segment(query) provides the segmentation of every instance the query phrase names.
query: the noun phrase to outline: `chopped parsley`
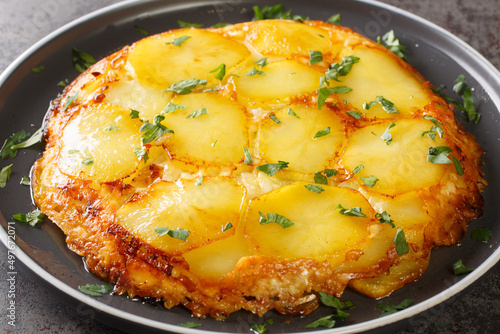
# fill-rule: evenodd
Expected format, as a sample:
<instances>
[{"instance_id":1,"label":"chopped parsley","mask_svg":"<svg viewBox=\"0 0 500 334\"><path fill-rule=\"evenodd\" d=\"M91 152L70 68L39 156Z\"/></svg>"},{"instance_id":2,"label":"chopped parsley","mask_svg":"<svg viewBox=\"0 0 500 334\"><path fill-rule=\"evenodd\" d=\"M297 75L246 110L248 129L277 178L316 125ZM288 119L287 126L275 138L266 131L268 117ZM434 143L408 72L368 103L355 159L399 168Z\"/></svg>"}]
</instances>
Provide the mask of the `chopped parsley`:
<instances>
[{"instance_id":1,"label":"chopped parsley","mask_svg":"<svg viewBox=\"0 0 500 334\"><path fill-rule=\"evenodd\" d=\"M339 213L345 216L350 216L361 217L366 218L367 217L362 211L361 207L354 207L350 209L346 209L340 204L339 203L335 209L340 209Z\"/></svg>"},{"instance_id":2,"label":"chopped parsley","mask_svg":"<svg viewBox=\"0 0 500 334\"><path fill-rule=\"evenodd\" d=\"M193 321L189 321L185 323L178 324L178 326L188 328L194 328L202 326L201 324Z\"/></svg>"},{"instance_id":3,"label":"chopped parsley","mask_svg":"<svg viewBox=\"0 0 500 334\"><path fill-rule=\"evenodd\" d=\"M258 166L257 169L258 170L268 175L269 176L274 176L278 171L279 170L283 170L288 167L289 162L282 161L278 161L278 163L270 163Z\"/></svg>"},{"instance_id":4,"label":"chopped parsley","mask_svg":"<svg viewBox=\"0 0 500 334\"><path fill-rule=\"evenodd\" d=\"M20 213L13 215L12 217L17 220L28 224L33 227L35 227L40 223L42 222L45 216L39 209L36 209L26 214Z\"/></svg>"},{"instance_id":5,"label":"chopped parsley","mask_svg":"<svg viewBox=\"0 0 500 334\"><path fill-rule=\"evenodd\" d=\"M373 176L368 176L370 177L361 177L360 180L363 181L364 185L371 188L375 186L376 183L379 179L377 177Z\"/></svg>"},{"instance_id":6,"label":"chopped parsley","mask_svg":"<svg viewBox=\"0 0 500 334\"><path fill-rule=\"evenodd\" d=\"M264 225L271 223L275 223L279 224L282 228L286 228L290 227L294 225L295 224L285 217L279 214L273 213L269 213L265 214L259 211L260 221L259 219L259 224Z\"/></svg>"},{"instance_id":7,"label":"chopped parsley","mask_svg":"<svg viewBox=\"0 0 500 334\"><path fill-rule=\"evenodd\" d=\"M189 36L185 35L187 36L181 36L177 38L174 38L171 43L170 41L164 44L172 44L178 47L179 47L187 40L191 38L191 36Z\"/></svg>"},{"instance_id":8,"label":"chopped parsley","mask_svg":"<svg viewBox=\"0 0 500 334\"><path fill-rule=\"evenodd\" d=\"M313 138L314 139L328 135L330 132L330 127L327 127L323 130L321 130L317 132L316 133Z\"/></svg>"},{"instance_id":9,"label":"chopped parsley","mask_svg":"<svg viewBox=\"0 0 500 334\"><path fill-rule=\"evenodd\" d=\"M396 251L399 256L401 256L409 252L409 247L406 241L405 235L403 229L399 228L398 228L394 237L393 242L393 243L396 247Z\"/></svg>"},{"instance_id":10,"label":"chopped parsley","mask_svg":"<svg viewBox=\"0 0 500 334\"><path fill-rule=\"evenodd\" d=\"M261 8L258 6L253 7L254 14L253 21L271 19L285 19L294 20L302 22L308 19L307 17L296 15L291 15L292 10L285 11L283 5L279 4L272 6L265 6Z\"/></svg>"},{"instance_id":11,"label":"chopped parsley","mask_svg":"<svg viewBox=\"0 0 500 334\"><path fill-rule=\"evenodd\" d=\"M169 91L184 95L191 93L194 88L199 85L205 85L207 84L207 80L203 79L199 79L191 78L193 79L188 79L180 81L171 85L170 87L165 90Z\"/></svg>"},{"instance_id":12,"label":"chopped parsley","mask_svg":"<svg viewBox=\"0 0 500 334\"><path fill-rule=\"evenodd\" d=\"M388 131L392 128L396 126L395 122L392 122L386 129L383 134L382 133L381 139L383 139L387 145L391 144L392 140L392 134Z\"/></svg>"},{"instance_id":13,"label":"chopped parsley","mask_svg":"<svg viewBox=\"0 0 500 334\"><path fill-rule=\"evenodd\" d=\"M300 118L290 107L287 112L287 114L297 118L300 119Z\"/></svg>"},{"instance_id":14,"label":"chopped parsley","mask_svg":"<svg viewBox=\"0 0 500 334\"><path fill-rule=\"evenodd\" d=\"M227 222L227 224L223 227L222 232L225 232L230 229L234 227L233 226L231 222Z\"/></svg>"},{"instance_id":15,"label":"chopped parsley","mask_svg":"<svg viewBox=\"0 0 500 334\"><path fill-rule=\"evenodd\" d=\"M39 73L41 72L45 69L44 65L39 65L41 66L34 67L30 70L33 70L31 71L35 73Z\"/></svg>"},{"instance_id":16,"label":"chopped parsley","mask_svg":"<svg viewBox=\"0 0 500 334\"><path fill-rule=\"evenodd\" d=\"M154 231L156 232L158 237L161 237L167 235L173 238L178 239L185 241L186 241L191 231L179 228L178 228L174 230L169 229L165 227L160 227L162 228L155 228Z\"/></svg>"},{"instance_id":17,"label":"chopped parsley","mask_svg":"<svg viewBox=\"0 0 500 334\"><path fill-rule=\"evenodd\" d=\"M109 126L105 128L104 127L104 131L116 131L120 129L120 127L118 126L110 126L112 125Z\"/></svg>"},{"instance_id":18,"label":"chopped parsley","mask_svg":"<svg viewBox=\"0 0 500 334\"><path fill-rule=\"evenodd\" d=\"M10 177L12 170L11 168L13 164L10 164L10 165L3 167L0 171L0 188L4 188L5 187L7 182L10 178Z\"/></svg>"},{"instance_id":19,"label":"chopped parsley","mask_svg":"<svg viewBox=\"0 0 500 334\"><path fill-rule=\"evenodd\" d=\"M346 113L350 115L352 117L356 119L361 119L361 113L359 111L347 110Z\"/></svg>"},{"instance_id":20,"label":"chopped parsley","mask_svg":"<svg viewBox=\"0 0 500 334\"><path fill-rule=\"evenodd\" d=\"M255 62L257 64L262 68L266 66L268 64L267 61L268 58L266 57L262 57L264 58L261 58Z\"/></svg>"},{"instance_id":21,"label":"chopped parsley","mask_svg":"<svg viewBox=\"0 0 500 334\"><path fill-rule=\"evenodd\" d=\"M149 159L148 152L142 148L137 148L133 150L133 152L136 156L141 157L144 159L144 163L146 164L148 159Z\"/></svg>"},{"instance_id":22,"label":"chopped parsley","mask_svg":"<svg viewBox=\"0 0 500 334\"><path fill-rule=\"evenodd\" d=\"M218 140L216 140L212 143L211 144L212 148L213 147L217 144Z\"/></svg>"},{"instance_id":23,"label":"chopped parsley","mask_svg":"<svg viewBox=\"0 0 500 334\"><path fill-rule=\"evenodd\" d=\"M65 87L67 86L67 82L63 80L62 80L58 82L57 86L61 87Z\"/></svg>"},{"instance_id":24,"label":"chopped parsley","mask_svg":"<svg viewBox=\"0 0 500 334\"><path fill-rule=\"evenodd\" d=\"M319 89L318 94L318 102L317 100L318 109L321 109L324 105L330 94L335 93L341 94L346 93L352 92L352 88L351 88L344 86L338 86L331 88L327 87L323 87Z\"/></svg>"},{"instance_id":25,"label":"chopped parsley","mask_svg":"<svg viewBox=\"0 0 500 334\"><path fill-rule=\"evenodd\" d=\"M272 120L277 124L280 124L281 122L276 116L275 114L270 114L269 117Z\"/></svg>"},{"instance_id":26,"label":"chopped parsley","mask_svg":"<svg viewBox=\"0 0 500 334\"><path fill-rule=\"evenodd\" d=\"M326 22L331 24L340 25L341 20L341 16L340 12L329 17Z\"/></svg>"},{"instance_id":27,"label":"chopped parsley","mask_svg":"<svg viewBox=\"0 0 500 334\"><path fill-rule=\"evenodd\" d=\"M364 165L359 165L353 169L352 174L354 175L360 173L363 168L364 170Z\"/></svg>"},{"instance_id":28,"label":"chopped parsley","mask_svg":"<svg viewBox=\"0 0 500 334\"><path fill-rule=\"evenodd\" d=\"M82 52L77 49L73 47L72 50L72 57L73 65L76 71L82 73L86 70L92 65L96 63L96 61L94 57L89 54Z\"/></svg>"},{"instance_id":29,"label":"chopped parsley","mask_svg":"<svg viewBox=\"0 0 500 334\"><path fill-rule=\"evenodd\" d=\"M321 193L326 190L324 188L316 184L309 184L305 185L305 188L310 191L316 193L320 194Z\"/></svg>"},{"instance_id":30,"label":"chopped parsley","mask_svg":"<svg viewBox=\"0 0 500 334\"><path fill-rule=\"evenodd\" d=\"M405 54L406 52L407 54L407 48L403 45L401 45L399 40L395 35L393 30L391 30L385 34L384 34L381 39L379 35L377 38L377 42L382 45L382 41L384 42L386 47L391 51L397 55L397 56L406 61L407 60Z\"/></svg>"},{"instance_id":31,"label":"chopped parsley","mask_svg":"<svg viewBox=\"0 0 500 334\"><path fill-rule=\"evenodd\" d=\"M253 163L253 158L248 148L243 147L244 155L244 164L249 164Z\"/></svg>"},{"instance_id":32,"label":"chopped parsley","mask_svg":"<svg viewBox=\"0 0 500 334\"><path fill-rule=\"evenodd\" d=\"M111 292L113 290L111 286L105 285L99 285L87 284L84 286L78 286L78 290L88 295L95 297L100 297L104 295L102 294L107 294Z\"/></svg>"},{"instance_id":33,"label":"chopped parsley","mask_svg":"<svg viewBox=\"0 0 500 334\"><path fill-rule=\"evenodd\" d=\"M217 73L215 76L215 78L221 81L224 77L226 72L226 65L223 63L217 67L209 72L211 74L218 72Z\"/></svg>"},{"instance_id":34,"label":"chopped parsley","mask_svg":"<svg viewBox=\"0 0 500 334\"><path fill-rule=\"evenodd\" d=\"M324 317L323 317L305 326L304 328L310 329L313 328L323 327L328 328L332 328L335 326L336 322L334 318L334 315L329 315Z\"/></svg>"},{"instance_id":35,"label":"chopped parsley","mask_svg":"<svg viewBox=\"0 0 500 334\"><path fill-rule=\"evenodd\" d=\"M94 162L94 161L93 157L86 157L86 159L82 160L82 164L87 165L85 166L89 166L93 164Z\"/></svg>"},{"instance_id":36,"label":"chopped parsley","mask_svg":"<svg viewBox=\"0 0 500 334\"><path fill-rule=\"evenodd\" d=\"M463 263L461 259L459 260L453 264L452 268L455 275L461 275L470 273L474 270L472 269L468 269Z\"/></svg>"},{"instance_id":37,"label":"chopped parsley","mask_svg":"<svg viewBox=\"0 0 500 334\"><path fill-rule=\"evenodd\" d=\"M467 120L470 122L474 121L477 125L481 117L481 113L477 113L474 103L474 100L471 89L465 82L465 77L463 74L458 76L454 83L453 91L462 97L463 104L439 91L444 87L440 87L436 89L431 89L432 91L440 96L446 100L452 103L467 116Z\"/></svg>"},{"instance_id":38,"label":"chopped parsley","mask_svg":"<svg viewBox=\"0 0 500 334\"><path fill-rule=\"evenodd\" d=\"M23 176L20 182L21 185L30 186L30 178L27 176ZM1 171L0 173L1 175Z\"/></svg>"},{"instance_id":39,"label":"chopped parsley","mask_svg":"<svg viewBox=\"0 0 500 334\"><path fill-rule=\"evenodd\" d=\"M326 306L331 307L335 309L335 314L331 315L336 319L346 319L351 315L343 310L350 310L355 308L355 305L349 300L344 302L340 301L337 297L327 294L319 290L320 299L321 303Z\"/></svg>"},{"instance_id":40,"label":"chopped parsley","mask_svg":"<svg viewBox=\"0 0 500 334\"><path fill-rule=\"evenodd\" d=\"M381 317L389 315L405 309L409 307L412 304L413 300L411 299L404 299L400 304L396 305L394 305L388 302L377 304L376 306L384 312L379 316Z\"/></svg>"},{"instance_id":41,"label":"chopped parsley","mask_svg":"<svg viewBox=\"0 0 500 334\"><path fill-rule=\"evenodd\" d=\"M337 169L326 169L325 168L324 173L327 177L331 177L335 175L337 175L338 172Z\"/></svg>"},{"instance_id":42,"label":"chopped parsley","mask_svg":"<svg viewBox=\"0 0 500 334\"><path fill-rule=\"evenodd\" d=\"M316 171L314 174L314 180L316 184L321 184L328 185L328 181L327 176L323 175L320 171Z\"/></svg>"},{"instance_id":43,"label":"chopped parsley","mask_svg":"<svg viewBox=\"0 0 500 334\"><path fill-rule=\"evenodd\" d=\"M261 75L265 75L265 72L257 70L255 67L253 68L244 75L248 76Z\"/></svg>"},{"instance_id":44,"label":"chopped parsley","mask_svg":"<svg viewBox=\"0 0 500 334\"><path fill-rule=\"evenodd\" d=\"M148 36L149 34L149 32L143 28L139 26L135 25L134 28L140 33L145 36Z\"/></svg>"},{"instance_id":45,"label":"chopped parsley","mask_svg":"<svg viewBox=\"0 0 500 334\"><path fill-rule=\"evenodd\" d=\"M209 113L207 109L208 108L201 108L196 110L184 118L193 118L193 119L205 114L207 114Z\"/></svg>"},{"instance_id":46,"label":"chopped parsley","mask_svg":"<svg viewBox=\"0 0 500 334\"><path fill-rule=\"evenodd\" d=\"M196 182L195 185L197 186L201 186L202 184L203 179L203 175L199 175L197 179L196 178Z\"/></svg>"},{"instance_id":47,"label":"chopped parsley","mask_svg":"<svg viewBox=\"0 0 500 334\"><path fill-rule=\"evenodd\" d=\"M380 223L384 223L388 224L393 228L395 228L396 227L393 220L391 219L389 214L385 211L381 212L383 213L376 213L375 217L378 219Z\"/></svg>"},{"instance_id":48,"label":"chopped parsley","mask_svg":"<svg viewBox=\"0 0 500 334\"><path fill-rule=\"evenodd\" d=\"M493 237L493 233L487 228L477 228L471 232L471 236L473 240L480 242L489 242L490 238Z\"/></svg>"},{"instance_id":49,"label":"chopped parsley","mask_svg":"<svg viewBox=\"0 0 500 334\"><path fill-rule=\"evenodd\" d=\"M70 105L71 105L78 99L79 91L77 91L74 95L70 96L66 99L66 102L62 111L63 112L67 110Z\"/></svg>"},{"instance_id":50,"label":"chopped parsley","mask_svg":"<svg viewBox=\"0 0 500 334\"><path fill-rule=\"evenodd\" d=\"M267 328L266 324L255 324L255 323L251 325L251 331L256 334L263 334L267 332Z\"/></svg>"},{"instance_id":51,"label":"chopped parsley","mask_svg":"<svg viewBox=\"0 0 500 334\"><path fill-rule=\"evenodd\" d=\"M152 125L147 119L141 127L139 131L144 132L142 135L142 143L144 144L149 143L153 141L158 140L164 135L168 133L174 133L174 131L169 129L161 123L165 118L165 115L159 114L154 117Z\"/></svg>"},{"instance_id":52,"label":"chopped parsley","mask_svg":"<svg viewBox=\"0 0 500 334\"><path fill-rule=\"evenodd\" d=\"M182 104L180 105L178 105L171 102L169 102L165 108L163 110L164 113L174 113L177 109L182 110L187 106ZM138 111L137 113L137 118L138 116Z\"/></svg>"},{"instance_id":53,"label":"chopped parsley","mask_svg":"<svg viewBox=\"0 0 500 334\"><path fill-rule=\"evenodd\" d=\"M310 50L309 53L310 58L309 63L311 65L313 65L322 61L323 61L322 53L320 51Z\"/></svg>"},{"instance_id":54,"label":"chopped parsley","mask_svg":"<svg viewBox=\"0 0 500 334\"><path fill-rule=\"evenodd\" d=\"M29 135L30 134L23 130L21 130L15 133L5 141L0 151L0 157L5 159L9 158L13 158L17 155L17 150L13 150L12 148L15 144L19 143L29 136Z\"/></svg>"},{"instance_id":55,"label":"chopped parsley","mask_svg":"<svg viewBox=\"0 0 500 334\"><path fill-rule=\"evenodd\" d=\"M192 28L190 27L198 28L202 28L203 26L203 24L199 23L194 23L181 20L177 20L177 22L180 28Z\"/></svg>"},{"instance_id":56,"label":"chopped parsley","mask_svg":"<svg viewBox=\"0 0 500 334\"><path fill-rule=\"evenodd\" d=\"M376 100L366 103L366 101L363 105L363 108L367 110L368 110L377 104L379 104L382 106L383 110L387 112L388 113L399 113L399 112L392 102L386 99L382 96L378 96L377 95Z\"/></svg>"},{"instance_id":57,"label":"chopped parsley","mask_svg":"<svg viewBox=\"0 0 500 334\"><path fill-rule=\"evenodd\" d=\"M356 63L359 62L360 58L353 56L347 56L343 58L341 63L334 63L330 65L328 69L325 73L325 76L320 77L320 85L324 84L329 85L329 80L339 81L338 78L340 76L346 76L352 70L352 66Z\"/></svg>"},{"instance_id":58,"label":"chopped parsley","mask_svg":"<svg viewBox=\"0 0 500 334\"><path fill-rule=\"evenodd\" d=\"M130 113L129 115L131 119L134 119L139 118L139 111L132 109L131 108ZM167 106L168 108L168 105Z\"/></svg>"},{"instance_id":59,"label":"chopped parsley","mask_svg":"<svg viewBox=\"0 0 500 334\"><path fill-rule=\"evenodd\" d=\"M429 162L437 164L449 164L453 163L455 167L457 174L461 176L463 175L463 168L460 162L457 158L449 153L453 151L449 147L445 146L439 146L437 147L430 147L428 151L427 160ZM451 161L450 159L451 156Z\"/></svg>"},{"instance_id":60,"label":"chopped parsley","mask_svg":"<svg viewBox=\"0 0 500 334\"><path fill-rule=\"evenodd\" d=\"M423 137L427 134L429 138L431 138L434 142L437 134L441 139L443 136L444 132L441 126L443 124L434 117L432 116L423 116L422 118L430 121L434 124L429 130L422 132L421 136Z\"/></svg>"}]
</instances>

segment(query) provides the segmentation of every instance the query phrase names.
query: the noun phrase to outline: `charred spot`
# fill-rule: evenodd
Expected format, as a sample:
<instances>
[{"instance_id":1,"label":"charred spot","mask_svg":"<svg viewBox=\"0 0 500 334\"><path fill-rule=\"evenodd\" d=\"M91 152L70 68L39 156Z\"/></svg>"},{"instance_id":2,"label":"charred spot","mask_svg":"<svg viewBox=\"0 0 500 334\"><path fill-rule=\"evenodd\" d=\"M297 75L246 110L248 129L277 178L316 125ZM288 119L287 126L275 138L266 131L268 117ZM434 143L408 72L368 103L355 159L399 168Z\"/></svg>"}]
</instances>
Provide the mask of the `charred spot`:
<instances>
[{"instance_id":1,"label":"charred spot","mask_svg":"<svg viewBox=\"0 0 500 334\"><path fill-rule=\"evenodd\" d=\"M99 72L92 72L91 74L95 77L97 77L103 74Z\"/></svg>"},{"instance_id":2,"label":"charred spot","mask_svg":"<svg viewBox=\"0 0 500 334\"><path fill-rule=\"evenodd\" d=\"M93 99L96 103L100 103L104 100L105 96L106 95L102 93L98 93L94 95Z\"/></svg>"},{"instance_id":3,"label":"charred spot","mask_svg":"<svg viewBox=\"0 0 500 334\"><path fill-rule=\"evenodd\" d=\"M243 296L243 298L247 301L256 301L256 297L254 296Z\"/></svg>"}]
</instances>

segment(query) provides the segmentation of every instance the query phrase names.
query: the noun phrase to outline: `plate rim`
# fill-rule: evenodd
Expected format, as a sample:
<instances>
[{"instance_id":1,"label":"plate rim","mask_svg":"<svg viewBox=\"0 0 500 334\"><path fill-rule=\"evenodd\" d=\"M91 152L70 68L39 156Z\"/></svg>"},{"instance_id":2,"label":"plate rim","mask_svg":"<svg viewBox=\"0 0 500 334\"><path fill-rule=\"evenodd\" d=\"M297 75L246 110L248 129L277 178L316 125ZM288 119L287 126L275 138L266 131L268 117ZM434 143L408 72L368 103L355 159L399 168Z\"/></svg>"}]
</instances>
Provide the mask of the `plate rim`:
<instances>
[{"instance_id":1,"label":"plate rim","mask_svg":"<svg viewBox=\"0 0 500 334\"><path fill-rule=\"evenodd\" d=\"M419 314L447 300L462 291L481 278L496 264L500 261L500 245L493 253L472 272L441 292L423 301L408 308L387 316L337 328L322 330L322 333L334 334L343 333L357 333L368 330L372 330L398 322ZM189 334L204 333L219 333L219 332L201 329L192 329L141 317L108 305L82 293L58 279L39 265L21 249L16 242L15 255L29 271L56 289L64 293L68 296L104 313L123 320L131 321L139 325L172 332ZM497 84L500 88L500 72L488 59L467 43L447 30L417 15L391 5L373 0L353 0L358 2L384 9L423 25L438 33L455 45L463 48L464 52L475 59L481 67L469 66L467 62L461 61L457 58L453 58L462 68L470 73L478 73L479 69L487 71L493 80L487 80L483 75L479 75L478 81L496 106L500 109L500 95L492 96L490 92L495 89L492 85ZM67 23L50 33L24 51L0 73L0 89L22 63L44 46L75 27L86 24L90 20L129 7L144 6L148 3L158 2L158 0L125 0L93 11ZM7 233L4 229L0 229L0 240L9 250L9 242ZM198 4L213 4L226 1L222 0L205 1L189 0L187 1ZM0 211L0 219L7 221Z\"/></svg>"}]
</instances>

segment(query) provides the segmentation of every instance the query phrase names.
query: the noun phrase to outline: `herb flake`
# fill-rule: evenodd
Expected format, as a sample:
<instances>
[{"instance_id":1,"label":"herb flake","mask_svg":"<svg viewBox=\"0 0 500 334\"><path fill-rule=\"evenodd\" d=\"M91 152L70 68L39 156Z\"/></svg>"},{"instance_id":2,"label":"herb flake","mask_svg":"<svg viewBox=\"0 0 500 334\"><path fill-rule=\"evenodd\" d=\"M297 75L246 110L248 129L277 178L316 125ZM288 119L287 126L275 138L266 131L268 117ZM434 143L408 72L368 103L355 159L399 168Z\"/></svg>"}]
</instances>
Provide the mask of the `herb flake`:
<instances>
[{"instance_id":1,"label":"herb flake","mask_svg":"<svg viewBox=\"0 0 500 334\"><path fill-rule=\"evenodd\" d=\"M310 191L319 194L326 190L322 187L316 184L307 184L306 186L305 184L305 188Z\"/></svg>"},{"instance_id":2,"label":"herb flake","mask_svg":"<svg viewBox=\"0 0 500 334\"><path fill-rule=\"evenodd\" d=\"M388 302L377 304L376 306L384 312L378 317L381 317L389 315L405 309L409 307L412 304L413 300L411 299L404 299L400 304L396 305L394 305Z\"/></svg>"},{"instance_id":3,"label":"herb flake","mask_svg":"<svg viewBox=\"0 0 500 334\"><path fill-rule=\"evenodd\" d=\"M40 223L42 222L45 216L39 209L36 209L26 214L20 213L13 215L12 217L17 220L28 224L33 227L35 227Z\"/></svg>"},{"instance_id":4,"label":"herb flake","mask_svg":"<svg viewBox=\"0 0 500 334\"><path fill-rule=\"evenodd\" d=\"M480 242L489 242L490 238L493 237L493 233L487 228L477 228L471 232L471 236L473 240Z\"/></svg>"},{"instance_id":5,"label":"herb flake","mask_svg":"<svg viewBox=\"0 0 500 334\"><path fill-rule=\"evenodd\" d=\"M82 73L86 70L92 65L96 63L96 62L95 58L91 55L84 52L82 52L77 49L73 47L72 50L72 57L73 65L76 71Z\"/></svg>"},{"instance_id":6,"label":"herb flake","mask_svg":"<svg viewBox=\"0 0 500 334\"><path fill-rule=\"evenodd\" d=\"M259 211L260 221L259 219L259 224L264 225L271 223L276 223L282 227L282 228L286 228L290 227L294 225L294 223L287 218L279 214L273 213L269 213L265 214Z\"/></svg>"},{"instance_id":7,"label":"herb flake","mask_svg":"<svg viewBox=\"0 0 500 334\"><path fill-rule=\"evenodd\" d=\"M399 256L401 256L409 252L409 247L406 241L405 235L403 229L399 228L398 228L393 240L393 243L396 247L396 251Z\"/></svg>"},{"instance_id":8,"label":"herb flake","mask_svg":"<svg viewBox=\"0 0 500 334\"><path fill-rule=\"evenodd\" d=\"M95 297L101 297L104 295L102 294L107 294L111 292L113 290L111 286L105 285L99 285L87 284L84 286L78 286L78 290L88 295Z\"/></svg>"},{"instance_id":9,"label":"herb flake","mask_svg":"<svg viewBox=\"0 0 500 334\"><path fill-rule=\"evenodd\" d=\"M207 84L207 80L203 79L199 79L193 78L192 79L188 79L180 81L171 85L170 87L166 89L166 91L170 91L181 95L185 95L191 93L194 88L199 85L205 85Z\"/></svg>"},{"instance_id":10,"label":"herb flake","mask_svg":"<svg viewBox=\"0 0 500 334\"><path fill-rule=\"evenodd\" d=\"M174 230L169 229L165 227L161 227L159 228L155 228L154 230L157 234L158 237L161 237L167 235L173 238L178 239L185 241L186 241L191 231L179 228L178 228Z\"/></svg>"},{"instance_id":11,"label":"herb flake","mask_svg":"<svg viewBox=\"0 0 500 334\"><path fill-rule=\"evenodd\" d=\"M461 259L454 263L452 267L453 269L453 271L456 276L461 275L467 274L472 272L474 270L472 269L468 269L463 263Z\"/></svg>"},{"instance_id":12,"label":"herb flake","mask_svg":"<svg viewBox=\"0 0 500 334\"><path fill-rule=\"evenodd\" d=\"M278 171L279 170L283 170L288 167L289 162L282 161L278 161L278 163L270 163L258 166L257 169L258 170L268 175L269 176L274 176Z\"/></svg>"}]
</instances>

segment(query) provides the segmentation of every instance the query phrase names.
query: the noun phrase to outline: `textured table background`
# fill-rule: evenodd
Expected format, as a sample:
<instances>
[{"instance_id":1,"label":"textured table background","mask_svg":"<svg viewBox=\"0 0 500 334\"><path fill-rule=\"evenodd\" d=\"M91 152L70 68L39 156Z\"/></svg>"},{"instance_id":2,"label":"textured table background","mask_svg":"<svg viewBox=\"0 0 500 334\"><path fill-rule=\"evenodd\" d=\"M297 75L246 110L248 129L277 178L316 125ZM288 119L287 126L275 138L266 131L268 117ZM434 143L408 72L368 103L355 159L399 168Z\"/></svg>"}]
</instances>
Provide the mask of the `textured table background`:
<instances>
[{"instance_id":1,"label":"textured table background","mask_svg":"<svg viewBox=\"0 0 500 334\"><path fill-rule=\"evenodd\" d=\"M7 297L7 251L3 244L0 248L0 333L57 333L61 334L106 333L118 334L123 332L113 329L112 324L102 324L94 320L87 311L79 311L62 302L58 296L48 291L27 273L20 270L18 275L16 300L18 320L16 330L7 325L6 311ZM0 0L0 73L4 70L15 58L37 41L61 26L83 15L121 0ZM403 323L397 333L498 333L500 329L500 264L491 270L478 282L452 300L437 306ZM472 46L489 60L496 68L500 69L500 0L480 0L476 1L464 0L382 0L382 1L413 13L433 22L456 35ZM269 3L283 3L286 7L286 1L277 1Z\"/></svg>"}]
</instances>

